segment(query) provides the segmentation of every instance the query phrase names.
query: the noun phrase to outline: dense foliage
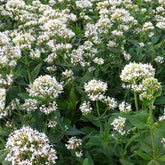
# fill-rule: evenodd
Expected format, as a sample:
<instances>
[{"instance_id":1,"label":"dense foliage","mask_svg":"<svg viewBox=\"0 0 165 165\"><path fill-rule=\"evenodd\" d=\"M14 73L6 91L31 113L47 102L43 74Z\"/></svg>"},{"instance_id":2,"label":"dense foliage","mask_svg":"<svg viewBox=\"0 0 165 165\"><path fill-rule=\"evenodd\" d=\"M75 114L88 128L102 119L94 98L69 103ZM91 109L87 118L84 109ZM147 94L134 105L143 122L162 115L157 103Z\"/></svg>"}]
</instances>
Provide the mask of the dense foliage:
<instances>
[{"instance_id":1,"label":"dense foliage","mask_svg":"<svg viewBox=\"0 0 165 165\"><path fill-rule=\"evenodd\" d=\"M55 0L0 0L0 161L2 165L66 165L163 165L165 161L165 49L165 0Z\"/></svg>"}]
</instances>

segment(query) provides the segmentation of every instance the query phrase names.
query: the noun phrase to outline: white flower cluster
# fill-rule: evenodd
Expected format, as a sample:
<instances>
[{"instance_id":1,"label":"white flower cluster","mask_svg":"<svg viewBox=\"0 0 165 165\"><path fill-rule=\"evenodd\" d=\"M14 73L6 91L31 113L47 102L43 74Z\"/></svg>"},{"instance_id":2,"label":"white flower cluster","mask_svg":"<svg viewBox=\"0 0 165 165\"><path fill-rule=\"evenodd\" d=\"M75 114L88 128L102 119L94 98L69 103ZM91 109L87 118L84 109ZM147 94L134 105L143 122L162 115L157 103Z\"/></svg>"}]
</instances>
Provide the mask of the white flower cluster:
<instances>
[{"instance_id":1,"label":"white flower cluster","mask_svg":"<svg viewBox=\"0 0 165 165\"><path fill-rule=\"evenodd\" d=\"M117 108L118 105L116 100L115 99L108 96L106 97L104 97L103 102L107 105L109 109L114 110L116 108Z\"/></svg>"},{"instance_id":2,"label":"white flower cluster","mask_svg":"<svg viewBox=\"0 0 165 165\"><path fill-rule=\"evenodd\" d=\"M5 110L5 106L6 94L6 89L4 88L0 88L0 119L7 115L9 113Z\"/></svg>"},{"instance_id":3,"label":"white flower cluster","mask_svg":"<svg viewBox=\"0 0 165 165\"><path fill-rule=\"evenodd\" d=\"M13 42L11 41L7 35L7 34L1 32L0 35L0 68L6 67L10 67L12 68L16 66L17 62L18 59L21 58L21 52L19 47L17 46L13 46Z\"/></svg>"},{"instance_id":4,"label":"white flower cluster","mask_svg":"<svg viewBox=\"0 0 165 165\"><path fill-rule=\"evenodd\" d=\"M35 39L30 33L18 34L17 32L17 34L13 39L13 43L17 46L22 50L31 49L31 47L32 43L36 40Z\"/></svg>"},{"instance_id":5,"label":"white flower cluster","mask_svg":"<svg viewBox=\"0 0 165 165\"><path fill-rule=\"evenodd\" d=\"M126 27L126 31L130 28L125 25L129 25L131 27L132 25L136 25L137 24L137 20L135 20L133 16L130 15L129 11L123 8L116 8L118 9L114 10L114 12L111 17L111 18L113 22L117 22L123 26L124 24L127 28Z\"/></svg>"},{"instance_id":6,"label":"white flower cluster","mask_svg":"<svg viewBox=\"0 0 165 165\"><path fill-rule=\"evenodd\" d=\"M88 102L84 101L80 106L80 109L83 115L87 115L87 114L91 113L92 109L92 108L89 101Z\"/></svg>"},{"instance_id":7,"label":"white flower cluster","mask_svg":"<svg viewBox=\"0 0 165 165\"><path fill-rule=\"evenodd\" d=\"M82 150L80 148L82 145L82 140L75 137L71 137L68 141L66 145L65 145L68 150L75 151L76 158L77 157L82 157L83 155Z\"/></svg>"},{"instance_id":8,"label":"white flower cluster","mask_svg":"<svg viewBox=\"0 0 165 165\"><path fill-rule=\"evenodd\" d=\"M68 143L64 146L66 146L68 150L74 150L80 147L81 145L82 147L82 140L75 137L71 137L68 141Z\"/></svg>"},{"instance_id":9,"label":"white flower cluster","mask_svg":"<svg viewBox=\"0 0 165 165\"><path fill-rule=\"evenodd\" d=\"M6 34L5 34L1 32L0 33L0 46L3 46L9 44L9 39Z\"/></svg>"},{"instance_id":10,"label":"white flower cluster","mask_svg":"<svg viewBox=\"0 0 165 165\"><path fill-rule=\"evenodd\" d=\"M32 48L30 52L30 57L33 59L39 59L41 55L41 51L39 49L35 48L34 51Z\"/></svg>"},{"instance_id":11,"label":"white flower cluster","mask_svg":"<svg viewBox=\"0 0 165 165\"><path fill-rule=\"evenodd\" d=\"M102 100L104 97L105 92L106 92L108 87L107 84L108 83L102 82L103 81L92 79L94 80L92 80L87 83L85 83L84 87L85 91L88 95L89 99L93 101Z\"/></svg>"},{"instance_id":12,"label":"white flower cluster","mask_svg":"<svg viewBox=\"0 0 165 165\"><path fill-rule=\"evenodd\" d=\"M53 53L52 53L49 55L48 56L45 60L45 62L49 63L53 63L53 61L57 58L57 54Z\"/></svg>"},{"instance_id":13,"label":"white flower cluster","mask_svg":"<svg viewBox=\"0 0 165 165\"><path fill-rule=\"evenodd\" d=\"M62 71L62 76L63 76L69 80L73 79L74 77L73 76L74 74L72 70L70 69L68 70L67 68L63 73Z\"/></svg>"},{"instance_id":14,"label":"white flower cluster","mask_svg":"<svg viewBox=\"0 0 165 165\"><path fill-rule=\"evenodd\" d=\"M155 62L158 63L162 64L164 61L164 57L160 56L158 56L153 60L157 61Z\"/></svg>"},{"instance_id":15,"label":"white flower cluster","mask_svg":"<svg viewBox=\"0 0 165 165\"><path fill-rule=\"evenodd\" d=\"M162 143L164 148L165 148L165 138L162 138L161 143Z\"/></svg>"},{"instance_id":16,"label":"white flower cluster","mask_svg":"<svg viewBox=\"0 0 165 165\"><path fill-rule=\"evenodd\" d=\"M164 112L163 116L161 116L159 117L159 121L161 121L165 120L165 109L164 107Z\"/></svg>"},{"instance_id":17,"label":"white flower cluster","mask_svg":"<svg viewBox=\"0 0 165 165\"><path fill-rule=\"evenodd\" d=\"M142 93L140 95L140 100L147 101L152 101L156 99L156 97L160 96L161 94L161 85L156 78L150 77L152 78L147 78L143 80L142 85Z\"/></svg>"},{"instance_id":18,"label":"white flower cluster","mask_svg":"<svg viewBox=\"0 0 165 165\"><path fill-rule=\"evenodd\" d=\"M12 74L6 75L8 74L4 75L7 77L5 78L4 79L2 75L0 75L0 86L10 86L13 82L13 78L14 78Z\"/></svg>"},{"instance_id":19,"label":"white flower cluster","mask_svg":"<svg viewBox=\"0 0 165 165\"><path fill-rule=\"evenodd\" d=\"M38 109L37 104L37 100L35 99L25 99L25 101L21 108L24 110L29 111L33 111L37 109Z\"/></svg>"},{"instance_id":20,"label":"white flower cluster","mask_svg":"<svg viewBox=\"0 0 165 165\"><path fill-rule=\"evenodd\" d=\"M108 87L107 84L108 83L102 82L103 81L92 79L94 80L89 81L89 82L84 84L84 88L86 93L87 93L88 96L91 101L100 101L105 104L107 105L108 109L110 109L114 110L118 105L116 100L115 99L108 96L105 96L105 92L106 92ZM90 104L86 102L85 102L81 105L80 110L83 112L81 113L85 113L85 111L90 112L91 112L92 109L90 108Z\"/></svg>"},{"instance_id":21,"label":"white flower cluster","mask_svg":"<svg viewBox=\"0 0 165 165\"><path fill-rule=\"evenodd\" d=\"M77 2L76 0L76 5L77 7L82 9L91 8L93 5L90 0L78 0Z\"/></svg>"},{"instance_id":22,"label":"white flower cluster","mask_svg":"<svg viewBox=\"0 0 165 165\"><path fill-rule=\"evenodd\" d=\"M27 126L26 128L24 125L24 127L18 130L16 130L12 133L10 135L7 141L6 145L6 149L10 151L9 152L7 155L6 160L12 163L12 164L27 165L39 164L43 165L47 164L52 165L56 164L56 160L57 158L55 149L49 144L49 141L47 137L44 133L40 133L36 130L34 130L31 128Z\"/></svg>"},{"instance_id":23,"label":"white flower cluster","mask_svg":"<svg viewBox=\"0 0 165 165\"><path fill-rule=\"evenodd\" d=\"M104 64L104 60L105 59L101 58L96 57L93 61L95 63L99 65L103 65Z\"/></svg>"},{"instance_id":24,"label":"white flower cluster","mask_svg":"<svg viewBox=\"0 0 165 165\"><path fill-rule=\"evenodd\" d=\"M127 113L131 111L132 111L131 104L127 103L124 101L123 102L119 104L119 108L120 112Z\"/></svg>"},{"instance_id":25,"label":"white flower cluster","mask_svg":"<svg viewBox=\"0 0 165 165\"><path fill-rule=\"evenodd\" d=\"M58 83L55 77L51 77L50 75L43 75L45 76L41 76L35 79L33 83L29 85L29 87L28 91L30 96L33 97L45 98L54 99L58 97L62 92L63 88L62 84Z\"/></svg>"},{"instance_id":26,"label":"white flower cluster","mask_svg":"<svg viewBox=\"0 0 165 165\"><path fill-rule=\"evenodd\" d=\"M143 26L143 29L141 29L145 32L151 30L155 29L154 28L153 24L150 22L145 22Z\"/></svg>"},{"instance_id":27,"label":"white flower cluster","mask_svg":"<svg viewBox=\"0 0 165 165\"><path fill-rule=\"evenodd\" d=\"M126 65L122 71L122 72L120 76L122 81L126 83L127 83L129 84L125 86L129 88L130 88L135 91L140 91L142 90L142 86L141 84L142 80L146 79L144 78L154 77L155 71L155 69L149 64L136 63L134 62L135 63L130 63Z\"/></svg>"},{"instance_id":28,"label":"white flower cluster","mask_svg":"<svg viewBox=\"0 0 165 165\"><path fill-rule=\"evenodd\" d=\"M57 105L55 101L54 100L51 104L51 102L47 105L44 104L39 107L41 108L39 108L41 112L45 113L47 115L51 113L52 112L56 111L57 109Z\"/></svg>"},{"instance_id":29,"label":"white flower cluster","mask_svg":"<svg viewBox=\"0 0 165 165\"><path fill-rule=\"evenodd\" d=\"M125 135L126 134L126 130L124 130L126 120L127 119L119 116L118 118L114 119L114 121L110 124L113 126L113 130L114 130L118 131L121 135Z\"/></svg>"},{"instance_id":30,"label":"white flower cluster","mask_svg":"<svg viewBox=\"0 0 165 165\"><path fill-rule=\"evenodd\" d=\"M55 128L57 124L57 121L55 120L49 120L48 125L47 123L48 128ZM56 118L55 117L55 119L56 119Z\"/></svg>"},{"instance_id":31,"label":"white flower cluster","mask_svg":"<svg viewBox=\"0 0 165 165\"><path fill-rule=\"evenodd\" d=\"M77 49L73 49L72 52L69 56L71 57L71 62L74 66L75 65L79 63L81 66L85 67L83 66L90 66L92 61L92 60L98 51L94 46L94 44L90 41L85 41L83 45L79 46ZM103 62L102 60L101 62Z\"/></svg>"}]
</instances>

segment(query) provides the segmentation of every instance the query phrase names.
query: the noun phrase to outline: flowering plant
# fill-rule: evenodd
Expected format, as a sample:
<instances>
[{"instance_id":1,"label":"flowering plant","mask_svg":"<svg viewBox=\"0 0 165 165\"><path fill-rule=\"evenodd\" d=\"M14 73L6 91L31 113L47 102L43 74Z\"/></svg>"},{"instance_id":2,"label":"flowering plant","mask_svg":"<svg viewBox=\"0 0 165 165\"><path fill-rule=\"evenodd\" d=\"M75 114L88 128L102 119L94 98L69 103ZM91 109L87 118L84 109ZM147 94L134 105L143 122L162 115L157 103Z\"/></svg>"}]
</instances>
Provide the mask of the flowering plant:
<instances>
[{"instance_id":1,"label":"flowering plant","mask_svg":"<svg viewBox=\"0 0 165 165\"><path fill-rule=\"evenodd\" d=\"M0 0L0 164L5 165L93 165L163 165L165 161L165 72L165 52L164 48L165 24L165 0L159 0L38 0Z\"/></svg>"}]
</instances>

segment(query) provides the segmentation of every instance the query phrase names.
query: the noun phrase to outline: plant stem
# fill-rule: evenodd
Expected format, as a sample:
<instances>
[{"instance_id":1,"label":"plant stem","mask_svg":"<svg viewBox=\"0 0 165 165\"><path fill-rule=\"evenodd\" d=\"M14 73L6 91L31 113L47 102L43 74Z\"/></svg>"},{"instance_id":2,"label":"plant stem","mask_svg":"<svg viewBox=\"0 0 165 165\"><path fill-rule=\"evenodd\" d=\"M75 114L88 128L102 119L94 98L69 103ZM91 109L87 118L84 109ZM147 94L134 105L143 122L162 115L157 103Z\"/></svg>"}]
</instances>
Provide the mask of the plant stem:
<instances>
[{"instance_id":1,"label":"plant stem","mask_svg":"<svg viewBox=\"0 0 165 165\"><path fill-rule=\"evenodd\" d=\"M101 118L103 118L106 113L108 109L108 107L100 117Z\"/></svg>"},{"instance_id":2,"label":"plant stem","mask_svg":"<svg viewBox=\"0 0 165 165\"><path fill-rule=\"evenodd\" d=\"M99 110L98 101L96 101L96 107L98 116L100 119L100 114Z\"/></svg>"},{"instance_id":3,"label":"plant stem","mask_svg":"<svg viewBox=\"0 0 165 165\"><path fill-rule=\"evenodd\" d=\"M103 132L103 127L101 121L101 117L98 104L98 101L96 101L96 107L99 121L100 127L100 133Z\"/></svg>"},{"instance_id":4,"label":"plant stem","mask_svg":"<svg viewBox=\"0 0 165 165\"><path fill-rule=\"evenodd\" d=\"M134 92L134 98L136 110L138 112L139 111L138 104L137 96L137 92Z\"/></svg>"},{"instance_id":5,"label":"plant stem","mask_svg":"<svg viewBox=\"0 0 165 165\"><path fill-rule=\"evenodd\" d=\"M152 145L153 159L157 159L154 157L156 157L155 146L155 138L153 133L153 129L151 129L151 135Z\"/></svg>"},{"instance_id":6,"label":"plant stem","mask_svg":"<svg viewBox=\"0 0 165 165\"><path fill-rule=\"evenodd\" d=\"M155 139L153 131L153 123L154 125L153 118L153 110L152 112L153 106L153 102L152 102L149 107L149 122L151 126L151 133L152 147L153 157L154 161L156 158L155 145Z\"/></svg>"},{"instance_id":7,"label":"plant stem","mask_svg":"<svg viewBox=\"0 0 165 165\"><path fill-rule=\"evenodd\" d=\"M28 59L27 52L25 52L25 58L26 62L25 63L27 67L27 71L28 77L30 84L32 81L32 80L30 72Z\"/></svg>"}]
</instances>

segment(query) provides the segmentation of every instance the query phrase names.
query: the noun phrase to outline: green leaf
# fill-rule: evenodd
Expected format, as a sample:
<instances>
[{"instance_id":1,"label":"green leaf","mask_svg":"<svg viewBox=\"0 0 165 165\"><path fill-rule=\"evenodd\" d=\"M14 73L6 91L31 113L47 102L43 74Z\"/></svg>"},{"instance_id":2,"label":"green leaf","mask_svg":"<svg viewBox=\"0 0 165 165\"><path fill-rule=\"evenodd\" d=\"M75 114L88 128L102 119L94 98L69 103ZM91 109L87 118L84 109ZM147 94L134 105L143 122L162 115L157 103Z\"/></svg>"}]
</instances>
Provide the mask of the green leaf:
<instances>
[{"instance_id":1,"label":"green leaf","mask_svg":"<svg viewBox=\"0 0 165 165\"><path fill-rule=\"evenodd\" d=\"M14 87L12 87L7 93L6 102L5 107L7 107L13 99L17 97L18 90Z\"/></svg>"},{"instance_id":2,"label":"green leaf","mask_svg":"<svg viewBox=\"0 0 165 165\"><path fill-rule=\"evenodd\" d=\"M3 160L2 165L11 165L11 163L6 161L4 161Z\"/></svg>"},{"instance_id":3,"label":"green leaf","mask_svg":"<svg viewBox=\"0 0 165 165\"><path fill-rule=\"evenodd\" d=\"M124 159L120 159L121 164L124 165L135 165L133 163L129 162L129 161Z\"/></svg>"},{"instance_id":4,"label":"green leaf","mask_svg":"<svg viewBox=\"0 0 165 165\"><path fill-rule=\"evenodd\" d=\"M67 135L75 135L86 134L84 132L80 131L75 127L72 127L67 130Z\"/></svg>"},{"instance_id":5,"label":"green leaf","mask_svg":"<svg viewBox=\"0 0 165 165\"><path fill-rule=\"evenodd\" d=\"M0 162L4 161L4 160L6 157L8 153L8 151L6 150L0 150Z\"/></svg>"},{"instance_id":6,"label":"green leaf","mask_svg":"<svg viewBox=\"0 0 165 165\"><path fill-rule=\"evenodd\" d=\"M165 153L163 156L159 157L160 162L161 161L165 161Z\"/></svg>"},{"instance_id":7,"label":"green leaf","mask_svg":"<svg viewBox=\"0 0 165 165\"><path fill-rule=\"evenodd\" d=\"M154 160L152 160L146 165L160 165L158 161Z\"/></svg>"},{"instance_id":8,"label":"green leaf","mask_svg":"<svg viewBox=\"0 0 165 165\"><path fill-rule=\"evenodd\" d=\"M160 96L162 97L159 97L156 99L155 104L160 105L165 105L165 96Z\"/></svg>"},{"instance_id":9,"label":"green leaf","mask_svg":"<svg viewBox=\"0 0 165 165\"><path fill-rule=\"evenodd\" d=\"M92 115L93 114L88 114L87 116L86 114L86 118L90 121L93 122L91 123L98 127L100 126L100 124L98 118Z\"/></svg>"},{"instance_id":10,"label":"green leaf","mask_svg":"<svg viewBox=\"0 0 165 165\"><path fill-rule=\"evenodd\" d=\"M37 65L31 73L31 77L33 81L36 77L37 77L40 71L42 64L43 63L41 63Z\"/></svg>"},{"instance_id":11,"label":"green leaf","mask_svg":"<svg viewBox=\"0 0 165 165\"><path fill-rule=\"evenodd\" d=\"M144 128L146 125L147 120L148 116L148 114L144 113L140 113L142 114L130 115L126 117L135 127L140 128Z\"/></svg>"},{"instance_id":12,"label":"green leaf","mask_svg":"<svg viewBox=\"0 0 165 165\"><path fill-rule=\"evenodd\" d=\"M93 165L89 162L88 158L86 158L83 163L83 165Z\"/></svg>"},{"instance_id":13,"label":"green leaf","mask_svg":"<svg viewBox=\"0 0 165 165\"><path fill-rule=\"evenodd\" d=\"M159 126L155 127L153 132L156 137L160 137L161 138L165 137L165 128L164 130L165 126L165 121L160 121L157 123L158 125Z\"/></svg>"},{"instance_id":14,"label":"green leaf","mask_svg":"<svg viewBox=\"0 0 165 165\"><path fill-rule=\"evenodd\" d=\"M90 152L86 152L85 154L88 159L88 160L90 163L90 165L94 165L94 163L90 154L88 153Z\"/></svg>"},{"instance_id":15,"label":"green leaf","mask_svg":"<svg viewBox=\"0 0 165 165\"><path fill-rule=\"evenodd\" d=\"M103 145L102 140L98 137L100 136L91 136L91 137L87 143L87 145L92 146L102 146Z\"/></svg>"},{"instance_id":16,"label":"green leaf","mask_svg":"<svg viewBox=\"0 0 165 165\"><path fill-rule=\"evenodd\" d=\"M146 160L151 160L153 158L151 156L147 154L140 151L135 151L135 154Z\"/></svg>"},{"instance_id":17,"label":"green leaf","mask_svg":"<svg viewBox=\"0 0 165 165\"><path fill-rule=\"evenodd\" d=\"M76 108L77 103L78 103L76 95L75 88L72 86L69 96L69 103L68 108L71 110L75 110Z\"/></svg>"},{"instance_id":18,"label":"green leaf","mask_svg":"<svg viewBox=\"0 0 165 165\"><path fill-rule=\"evenodd\" d=\"M29 97L28 93L19 93L18 96L22 99L28 99Z\"/></svg>"},{"instance_id":19,"label":"green leaf","mask_svg":"<svg viewBox=\"0 0 165 165\"><path fill-rule=\"evenodd\" d=\"M153 36L151 40L153 44L155 44L159 41L159 37Z\"/></svg>"},{"instance_id":20,"label":"green leaf","mask_svg":"<svg viewBox=\"0 0 165 165\"><path fill-rule=\"evenodd\" d=\"M127 148L134 140L135 142L135 140L139 135L140 134L136 134L134 135L130 138L126 144L125 148Z\"/></svg>"}]
</instances>

